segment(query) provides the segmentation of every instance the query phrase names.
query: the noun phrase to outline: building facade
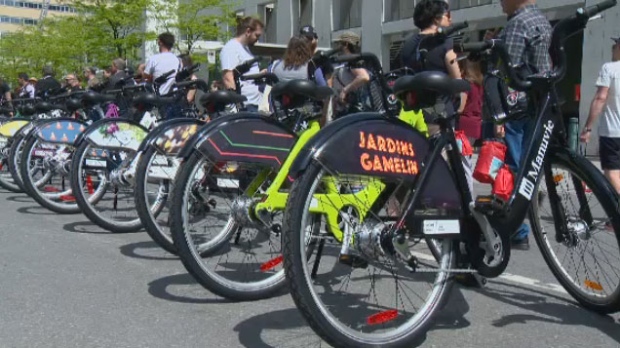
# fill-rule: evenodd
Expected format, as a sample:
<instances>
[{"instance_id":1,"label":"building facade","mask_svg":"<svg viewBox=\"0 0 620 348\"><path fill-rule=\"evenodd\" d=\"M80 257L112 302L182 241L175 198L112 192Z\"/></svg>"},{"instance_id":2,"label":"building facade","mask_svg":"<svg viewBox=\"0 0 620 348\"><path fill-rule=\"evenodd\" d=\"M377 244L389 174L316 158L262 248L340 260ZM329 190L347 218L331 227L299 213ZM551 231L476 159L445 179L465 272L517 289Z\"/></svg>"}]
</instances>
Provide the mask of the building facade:
<instances>
[{"instance_id":1,"label":"building facade","mask_svg":"<svg viewBox=\"0 0 620 348\"><path fill-rule=\"evenodd\" d=\"M377 54L386 70L398 67L398 53L404 38L415 30L412 18L413 11L416 1L412 0L246 0L237 2L237 16L251 15L260 17L266 24L266 32L262 41L266 43L286 44L291 36L296 34L300 26L312 24L317 29L320 47L329 47L332 39L345 30L357 32L361 37L363 50ZM585 122L590 102L594 94L595 88L594 83L601 65L611 58L611 37L620 37L620 30L616 24L620 15L620 6L607 11L601 19L591 22L583 34L572 38L566 45L570 64L567 77L560 87L564 101L563 109L566 117L579 117L581 126ZM502 27L506 22L506 16L502 13L500 0L450 0L453 21L456 23L468 20L469 27L464 35L471 41L479 40L487 29ZM601 1L557 0L541 0L537 2L552 23L573 13L579 7L591 5ZM588 154L598 153L598 143L595 141L587 147ZM584 53L587 59L582 59Z\"/></svg>"},{"instance_id":2,"label":"building facade","mask_svg":"<svg viewBox=\"0 0 620 348\"><path fill-rule=\"evenodd\" d=\"M23 25L37 25L42 15L59 15L75 13L75 10L69 6L62 4L60 0L50 0L47 7L47 11L44 10L44 6L45 0L15 1L17 0L0 0L0 36L5 33L9 33L17 30Z\"/></svg>"}]
</instances>

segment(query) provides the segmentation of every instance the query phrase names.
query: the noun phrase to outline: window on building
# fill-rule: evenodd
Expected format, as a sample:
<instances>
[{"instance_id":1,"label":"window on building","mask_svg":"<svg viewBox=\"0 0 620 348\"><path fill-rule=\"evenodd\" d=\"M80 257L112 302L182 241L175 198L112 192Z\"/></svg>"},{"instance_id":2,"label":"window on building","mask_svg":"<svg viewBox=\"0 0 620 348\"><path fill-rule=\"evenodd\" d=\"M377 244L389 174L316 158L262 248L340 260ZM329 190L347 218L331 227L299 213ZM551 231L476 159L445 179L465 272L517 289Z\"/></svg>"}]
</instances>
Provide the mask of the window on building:
<instances>
[{"instance_id":1,"label":"window on building","mask_svg":"<svg viewBox=\"0 0 620 348\"><path fill-rule=\"evenodd\" d=\"M313 0L300 0L299 3L299 21L300 27L306 25L312 25L313 21Z\"/></svg>"},{"instance_id":2,"label":"window on building","mask_svg":"<svg viewBox=\"0 0 620 348\"><path fill-rule=\"evenodd\" d=\"M259 7L262 18L263 23L265 24L264 33L260 41L268 43L276 43L277 28L276 21L276 3L269 3Z\"/></svg>"},{"instance_id":3,"label":"window on building","mask_svg":"<svg viewBox=\"0 0 620 348\"><path fill-rule=\"evenodd\" d=\"M492 4L493 0L451 0L449 1L450 5L450 8L453 10L480 6Z\"/></svg>"},{"instance_id":4,"label":"window on building","mask_svg":"<svg viewBox=\"0 0 620 348\"><path fill-rule=\"evenodd\" d=\"M415 1L407 0L386 0L384 3L384 10L385 16L384 21L388 22L391 21L395 21L403 19L411 18L413 17L413 13L416 3Z\"/></svg>"},{"instance_id":5,"label":"window on building","mask_svg":"<svg viewBox=\"0 0 620 348\"><path fill-rule=\"evenodd\" d=\"M361 10L362 0L334 0L332 4L332 8L334 21L334 30L340 30L358 27L361 27Z\"/></svg>"}]
</instances>

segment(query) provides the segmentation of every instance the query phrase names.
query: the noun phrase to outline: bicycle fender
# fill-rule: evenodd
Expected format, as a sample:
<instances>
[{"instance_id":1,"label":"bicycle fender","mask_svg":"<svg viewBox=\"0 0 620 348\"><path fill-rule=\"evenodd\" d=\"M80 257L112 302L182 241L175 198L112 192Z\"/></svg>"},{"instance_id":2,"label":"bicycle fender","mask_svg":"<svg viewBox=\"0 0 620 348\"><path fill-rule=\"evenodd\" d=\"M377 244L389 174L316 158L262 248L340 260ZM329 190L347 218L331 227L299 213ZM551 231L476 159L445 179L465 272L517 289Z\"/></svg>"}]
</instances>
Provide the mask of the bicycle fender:
<instances>
[{"instance_id":1,"label":"bicycle fender","mask_svg":"<svg viewBox=\"0 0 620 348\"><path fill-rule=\"evenodd\" d=\"M12 120L2 124L0 127L0 135L9 138L13 137L20 129L31 122L31 120L29 119L14 119Z\"/></svg>"},{"instance_id":2,"label":"bicycle fender","mask_svg":"<svg viewBox=\"0 0 620 348\"><path fill-rule=\"evenodd\" d=\"M378 113L360 113L341 118L326 126L305 145L295 160L289 173L294 179L298 178L306 169L315 160L336 173L358 175L370 175L414 181L431 149L428 138L408 124L395 118L388 118ZM460 193L449 165L442 156L436 160L429 178L423 189L423 199L428 202L440 203L460 210Z\"/></svg>"},{"instance_id":3,"label":"bicycle fender","mask_svg":"<svg viewBox=\"0 0 620 348\"><path fill-rule=\"evenodd\" d=\"M283 164L297 140L297 135L277 121L256 114L246 113L225 118L227 119L213 127L205 127L201 131L194 146L197 150L215 161L234 161L266 164L279 167Z\"/></svg>"},{"instance_id":4,"label":"bicycle fender","mask_svg":"<svg viewBox=\"0 0 620 348\"><path fill-rule=\"evenodd\" d=\"M95 122L82 133L75 141L74 146L78 146L84 141L88 141L96 147L110 149L137 151L141 143L146 137L148 133L147 129L142 126L138 123L134 121L120 118L107 118Z\"/></svg>"},{"instance_id":5,"label":"bicycle fender","mask_svg":"<svg viewBox=\"0 0 620 348\"><path fill-rule=\"evenodd\" d=\"M43 120L35 125L34 136L40 140L48 143L67 144L73 144L80 134L86 130L87 126L85 122L71 118L59 118L57 119Z\"/></svg>"},{"instance_id":6,"label":"bicycle fender","mask_svg":"<svg viewBox=\"0 0 620 348\"><path fill-rule=\"evenodd\" d=\"M169 120L157 126L155 129L151 130L143 142L142 142L138 151L145 151L150 146L156 146L163 151L169 154L176 154L183 147L185 143L192 135L196 133L199 128L205 124L203 121L191 118L181 118Z\"/></svg>"}]
</instances>

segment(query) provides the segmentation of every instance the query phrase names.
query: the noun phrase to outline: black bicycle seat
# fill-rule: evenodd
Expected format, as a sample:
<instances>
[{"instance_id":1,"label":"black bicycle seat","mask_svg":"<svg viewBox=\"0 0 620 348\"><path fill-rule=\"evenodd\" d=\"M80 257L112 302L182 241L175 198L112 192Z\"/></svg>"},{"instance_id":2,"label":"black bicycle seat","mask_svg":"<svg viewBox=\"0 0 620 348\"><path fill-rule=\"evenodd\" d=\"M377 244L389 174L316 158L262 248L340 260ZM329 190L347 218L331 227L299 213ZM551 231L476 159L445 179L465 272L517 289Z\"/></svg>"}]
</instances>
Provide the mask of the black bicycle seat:
<instances>
[{"instance_id":1,"label":"black bicycle seat","mask_svg":"<svg viewBox=\"0 0 620 348\"><path fill-rule=\"evenodd\" d=\"M224 105L240 103L245 101L248 99L244 96L240 95L233 91L225 90L221 90L204 94L200 99L200 104L206 107L209 104L215 104Z\"/></svg>"},{"instance_id":2,"label":"black bicycle seat","mask_svg":"<svg viewBox=\"0 0 620 348\"><path fill-rule=\"evenodd\" d=\"M43 101L36 104L35 105L34 107L37 113L43 113L51 111L57 109L57 107L49 102Z\"/></svg>"},{"instance_id":3,"label":"black bicycle seat","mask_svg":"<svg viewBox=\"0 0 620 348\"><path fill-rule=\"evenodd\" d=\"M27 105L19 106L18 109L19 113L25 116L29 116L34 115L37 111L34 106L30 104L25 104Z\"/></svg>"},{"instance_id":4,"label":"black bicycle seat","mask_svg":"<svg viewBox=\"0 0 620 348\"><path fill-rule=\"evenodd\" d=\"M315 100L323 100L334 94L334 92L331 88L324 86L318 86L313 81L300 79L298 80L292 80L276 84L273 88L271 92L272 97L277 98L284 95L288 95L294 97L299 96Z\"/></svg>"},{"instance_id":5,"label":"black bicycle seat","mask_svg":"<svg viewBox=\"0 0 620 348\"><path fill-rule=\"evenodd\" d=\"M98 93L93 91L88 91L82 95L82 100L85 102L92 103L96 104L101 103L114 101L117 98L113 95L105 94Z\"/></svg>"},{"instance_id":6,"label":"black bicycle seat","mask_svg":"<svg viewBox=\"0 0 620 348\"><path fill-rule=\"evenodd\" d=\"M65 106L68 111L73 112L74 112L82 108L81 100L73 98L69 98L65 103Z\"/></svg>"},{"instance_id":7,"label":"black bicycle seat","mask_svg":"<svg viewBox=\"0 0 620 348\"><path fill-rule=\"evenodd\" d=\"M399 95L406 92L433 92L442 95L452 95L469 91L470 89L470 84L468 81L460 79L454 79L442 72L436 71L425 71L411 76L407 75L399 78L395 81L393 88L394 94Z\"/></svg>"},{"instance_id":8,"label":"black bicycle seat","mask_svg":"<svg viewBox=\"0 0 620 348\"><path fill-rule=\"evenodd\" d=\"M161 97L154 93L140 93L133 97L132 101L134 105L142 105L159 106L169 104L175 101L173 97Z\"/></svg>"}]
</instances>

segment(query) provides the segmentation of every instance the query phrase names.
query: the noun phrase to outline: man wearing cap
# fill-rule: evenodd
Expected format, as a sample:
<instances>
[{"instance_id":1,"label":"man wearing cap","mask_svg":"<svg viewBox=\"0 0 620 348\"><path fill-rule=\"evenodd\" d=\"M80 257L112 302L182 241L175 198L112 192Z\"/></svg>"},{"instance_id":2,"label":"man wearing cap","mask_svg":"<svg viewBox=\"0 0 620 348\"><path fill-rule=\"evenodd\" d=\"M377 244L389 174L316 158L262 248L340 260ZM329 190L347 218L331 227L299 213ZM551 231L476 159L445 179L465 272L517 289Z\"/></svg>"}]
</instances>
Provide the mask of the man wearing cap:
<instances>
[{"instance_id":1,"label":"man wearing cap","mask_svg":"<svg viewBox=\"0 0 620 348\"><path fill-rule=\"evenodd\" d=\"M64 79L66 84L65 87L67 91L71 91L71 92L79 90L83 90L78 79L74 74L70 74L64 77Z\"/></svg>"},{"instance_id":2,"label":"man wearing cap","mask_svg":"<svg viewBox=\"0 0 620 348\"><path fill-rule=\"evenodd\" d=\"M334 99L333 110L336 117L356 112L365 111L365 100L367 97L362 89L371 79L366 69L349 65L350 64L343 64L335 68L330 84L338 95ZM360 52L360 36L351 31L346 31L333 41L338 47L343 55L354 54Z\"/></svg>"},{"instance_id":3,"label":"man wearing cap","mask_svg":"<svg viewBox=\"0 0 620 348\"><path fill-rule=\"evenodd\" d=\"M20 89L19 98L28 98L32 99L35 98L35 87L29 82L29 78L28 74L24 73L19 73L18 76L18 82L21 88Z\"/></svg>"},{"instance_id":4,"label":"man wearing cap","mask_svg":"<svg viewBox=\"0 0 620 348\"><path fill-rule=\"evenodd\" d=\"M592 128L596 122L599 115L602 115L600 123L598 127L599 143L599 153L601 162L601 166L607 178L618 193L620 193L620 38L612 38L613 42L612 49L612 61L604 64L601 69L596 84L597 88L596 93L591 103L589 115L584 128L581 133L581 141L588 143L591 135Z\"/></svg>"}]
</instances>

